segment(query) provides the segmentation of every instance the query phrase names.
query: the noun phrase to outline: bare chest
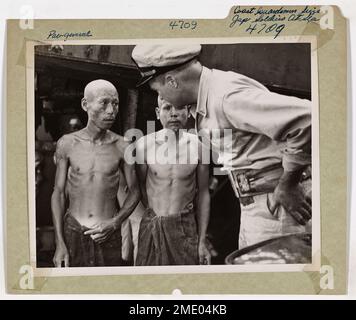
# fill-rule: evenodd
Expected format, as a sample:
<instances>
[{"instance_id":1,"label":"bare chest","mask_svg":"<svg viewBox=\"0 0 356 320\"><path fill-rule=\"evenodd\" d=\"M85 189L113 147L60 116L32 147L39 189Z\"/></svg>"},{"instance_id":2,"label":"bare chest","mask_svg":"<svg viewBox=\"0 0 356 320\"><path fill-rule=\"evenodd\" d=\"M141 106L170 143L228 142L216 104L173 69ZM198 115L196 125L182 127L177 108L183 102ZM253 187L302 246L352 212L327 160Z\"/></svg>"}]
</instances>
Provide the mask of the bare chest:
<instances>
[{"instance_id":1,"label":"bare chest","mask_svg":"<svg viewBox=\"0 0 356 320\"><path fill-rule=\"evenodd\" d=\"M149 144L146 152L147 162L150 164L160 164L158 165L168 164L175 165L173 164L197 165L199 161L199 153L198 146L197 142L193 142L188 140L189 141L178 141L180 142L170 144L162 142L157 142Z\"/></svg>"},{"instance_id":2,"label":"bare chest","mask_svg":"<svg viewBox=\"0 0 356 320\"><path fill-rule=\"evenodd\" d=\"M197 164L149 164L149 172L152 178L163 180L186 180L193 179L195 176Z\"/></svg>"},{"instance_id":3,"label":"bare chest","mask_svg":"<svg viewBox=\"0 0 356 320\"><path fill-rule=\"evenodd\" d=\"M102 145L94 144L88 141L84 143L78 144L73 147L69 155L69 159L70 169L73 173L84 174L96 172L96 173L109 174L114 173L118 171L121 157L115 144L104 144Z\"/></svg>"}]
</instances>

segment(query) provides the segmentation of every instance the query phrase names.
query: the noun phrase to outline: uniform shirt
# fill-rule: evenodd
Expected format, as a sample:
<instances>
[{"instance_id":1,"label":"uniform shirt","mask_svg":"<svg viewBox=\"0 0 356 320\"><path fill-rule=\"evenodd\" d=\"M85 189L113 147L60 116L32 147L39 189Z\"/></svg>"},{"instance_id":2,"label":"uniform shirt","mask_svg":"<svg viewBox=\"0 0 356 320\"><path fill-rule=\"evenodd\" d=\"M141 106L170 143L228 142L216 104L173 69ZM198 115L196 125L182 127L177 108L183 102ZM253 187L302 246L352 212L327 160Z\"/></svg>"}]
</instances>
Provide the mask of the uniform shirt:
<instances>
[{"instance_id":1,"label":"uniform shirt","mask_svg":"<svg viewBox=\"0 0 356 320\"><path fill-rule=\"evenodd\" d=\"M225 169L260 169L280 163L286 171L294 171L311 163L311 101L294 97L279 94L271 92L260 83L246 76L233 72L227 72L203 67L200 80L196 111L196 129L201 136L206 138L209 133L213 149L217 150L219 155L219 162L223 164Z\"/></svg>"}]
</instances>

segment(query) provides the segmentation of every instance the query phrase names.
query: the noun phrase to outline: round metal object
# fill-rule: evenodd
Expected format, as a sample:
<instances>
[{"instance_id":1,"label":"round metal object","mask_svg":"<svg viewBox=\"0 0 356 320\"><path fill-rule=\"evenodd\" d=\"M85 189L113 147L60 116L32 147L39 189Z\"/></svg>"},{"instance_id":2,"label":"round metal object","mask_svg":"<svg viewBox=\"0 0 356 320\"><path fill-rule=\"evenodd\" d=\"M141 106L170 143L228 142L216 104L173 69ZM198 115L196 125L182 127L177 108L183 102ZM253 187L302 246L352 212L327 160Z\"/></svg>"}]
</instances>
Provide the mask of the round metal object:
<instances>
[{"instance_id":1,"label":"round metal object","mask_svg":"<svg viewBox=\"0 0 356 320\"><path fill-rule=\"evenodd\" d=\"M226 257L225 262L227 264L239 265L256 264L306 264L311 263L312 245L312 237L310 233L301 233L297 234L292 234L267 240L233 252Z\"/></svg>"}]
</instances>

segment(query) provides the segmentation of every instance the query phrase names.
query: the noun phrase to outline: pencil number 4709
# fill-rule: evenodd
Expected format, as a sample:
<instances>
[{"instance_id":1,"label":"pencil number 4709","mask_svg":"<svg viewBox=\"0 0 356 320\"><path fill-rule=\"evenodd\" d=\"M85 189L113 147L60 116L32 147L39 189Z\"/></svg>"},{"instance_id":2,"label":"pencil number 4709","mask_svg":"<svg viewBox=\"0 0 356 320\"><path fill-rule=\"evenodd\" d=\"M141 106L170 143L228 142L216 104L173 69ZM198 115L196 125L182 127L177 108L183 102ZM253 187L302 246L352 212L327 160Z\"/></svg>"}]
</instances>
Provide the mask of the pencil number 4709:
<instances>
[{"instance_id":1,"label":"pencil number 4709","mask_svg":"<svg viewBox=\"0 0 356 320\"><path fill-rule=\"evenodd\" d=\"M198 24L196 20L189 20L191 21L183 20L172 20L171 22L170 20L169 26L172 30L177 29L188 29L193 30L197 28Z\"/></svg>"}]
</instances>

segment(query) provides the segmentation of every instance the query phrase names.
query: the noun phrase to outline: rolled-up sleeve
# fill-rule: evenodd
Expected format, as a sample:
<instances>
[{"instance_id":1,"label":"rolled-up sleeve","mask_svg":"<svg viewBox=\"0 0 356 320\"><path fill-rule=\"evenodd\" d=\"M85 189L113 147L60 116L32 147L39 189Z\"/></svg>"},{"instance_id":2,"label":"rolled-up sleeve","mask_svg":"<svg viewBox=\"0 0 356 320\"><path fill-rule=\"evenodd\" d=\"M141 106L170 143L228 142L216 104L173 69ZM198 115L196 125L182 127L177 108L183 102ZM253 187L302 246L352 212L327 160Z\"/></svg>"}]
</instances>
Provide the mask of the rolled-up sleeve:
<instances>
[{"instance_id":1,"label":"rolled-up sleeve","mask_svg":"<svg viewBox=\"0 0 356 320\"><path fill-rule=\"evenodd\" d=\"M256 88L246 88L243 90L236 90L225 95L223 101L222 105L225 116L234 128L258 134L263 134L274 140L285 142L284 145L282 164L285 171L294 171L311 163L311 101L294 97L273 93L266 89Z\"/></svg>"}]
</instances>

